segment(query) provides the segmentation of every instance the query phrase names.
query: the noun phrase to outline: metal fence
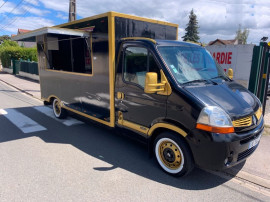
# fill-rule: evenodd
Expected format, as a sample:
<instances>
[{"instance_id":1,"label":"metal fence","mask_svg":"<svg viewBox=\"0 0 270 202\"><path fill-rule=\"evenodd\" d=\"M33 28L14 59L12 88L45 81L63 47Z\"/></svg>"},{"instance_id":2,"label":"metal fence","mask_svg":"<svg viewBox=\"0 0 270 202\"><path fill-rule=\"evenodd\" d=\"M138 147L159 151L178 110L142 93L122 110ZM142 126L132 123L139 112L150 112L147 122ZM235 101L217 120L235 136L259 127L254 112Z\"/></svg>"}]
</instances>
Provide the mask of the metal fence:
<instances>
[{"instance_id":1,"label":"metal fence","mask_svg":"<svg viewBox=\"0 0 270 202\"><path fill-rule=\"evenodd\" d=\"M20 64L20 71L32 74L39 75L38 67L38 63L37 62L21 61Z\"/></svg>"},{"instance_id":2,"label":"metal fence","mask_svg":"<svg viewBox=\"0 0 270 202\"><path fill-rule=\"evenodd\" d=\"M12 60L13 72L13 74L19 74L19 71L32 74L39 75L38 67L38 63L37 62L33 62L24 60Z\"/></svg>"}]
</instances>

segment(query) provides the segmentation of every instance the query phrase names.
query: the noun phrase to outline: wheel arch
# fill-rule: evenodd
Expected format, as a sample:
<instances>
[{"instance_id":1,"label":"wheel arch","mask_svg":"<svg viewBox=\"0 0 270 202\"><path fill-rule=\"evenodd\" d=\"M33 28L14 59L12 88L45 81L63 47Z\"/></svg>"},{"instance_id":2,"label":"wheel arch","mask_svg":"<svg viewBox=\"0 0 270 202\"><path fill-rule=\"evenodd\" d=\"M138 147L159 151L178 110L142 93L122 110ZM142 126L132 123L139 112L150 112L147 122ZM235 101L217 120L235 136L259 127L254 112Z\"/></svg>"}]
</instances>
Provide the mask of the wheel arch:
<instances>
[{"instance_id":1,"label":"wheel arch","mask_svg":"<svg viewBox=\"0 0 270 202\"><path fill-rule=\"evenodd\" d=\"M50 103L51 105L54 99L58 99L60 101L62 100L60 99L56 96L55 95L51 95L47 98L43 98L44 101Z\"/></svg>"},{"instance_id":2,"label":"wheel arch","mask_svg":"<svg viewBox=\"0 0 270 202\"><path fill-rule=\"evenodd\" d=\"M193 155L192 151L186 137L188 136L188 132L184 129L180 128L180 127L170 123L156 123L149 129L148 134L148 150L151 157L153 154L153 145L155 140L158 135L164 132L168 132L172 133L176 135L183 140L186 144L192 155Z\"/></svg>"}]
</instances>

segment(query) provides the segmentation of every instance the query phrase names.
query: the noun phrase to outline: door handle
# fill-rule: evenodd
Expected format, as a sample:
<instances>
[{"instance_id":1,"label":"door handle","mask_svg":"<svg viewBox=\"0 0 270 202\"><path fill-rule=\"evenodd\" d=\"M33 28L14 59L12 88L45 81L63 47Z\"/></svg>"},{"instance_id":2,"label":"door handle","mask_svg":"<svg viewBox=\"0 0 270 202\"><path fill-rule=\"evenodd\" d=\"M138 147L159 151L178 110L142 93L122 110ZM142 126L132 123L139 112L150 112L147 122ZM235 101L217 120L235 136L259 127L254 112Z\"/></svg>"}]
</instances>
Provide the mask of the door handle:
<instances>
[{"instance_id":1,"label":"door handle","mask_svg":"<svg viewBox=\"0 0 270 202\"><path fill-rule=\"evenodd\" d=\"M117 92L117 99L122 100L123 100L125 96L124 93L120 92Z\"/></svg>"}]
</instances>

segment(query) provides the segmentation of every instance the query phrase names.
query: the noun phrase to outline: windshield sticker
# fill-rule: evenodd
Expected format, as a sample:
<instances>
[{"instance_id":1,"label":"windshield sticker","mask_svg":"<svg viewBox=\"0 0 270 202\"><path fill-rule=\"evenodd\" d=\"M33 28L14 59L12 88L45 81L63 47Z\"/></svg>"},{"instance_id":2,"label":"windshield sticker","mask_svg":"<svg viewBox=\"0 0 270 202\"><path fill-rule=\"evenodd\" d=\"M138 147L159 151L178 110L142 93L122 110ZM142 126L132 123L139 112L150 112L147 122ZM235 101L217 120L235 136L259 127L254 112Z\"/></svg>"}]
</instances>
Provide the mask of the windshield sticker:
<instances>
[{"instance_id":1,"label":"windshield sticker","mask_svg":"<svg viewBox=\"0 0 270 202\"><path fill-rule=\"evenodd\" d=\"M178 72L174 65L170 65L171 69L175 72L173 73L178 73Z\"/></svg>"}]
</instances>

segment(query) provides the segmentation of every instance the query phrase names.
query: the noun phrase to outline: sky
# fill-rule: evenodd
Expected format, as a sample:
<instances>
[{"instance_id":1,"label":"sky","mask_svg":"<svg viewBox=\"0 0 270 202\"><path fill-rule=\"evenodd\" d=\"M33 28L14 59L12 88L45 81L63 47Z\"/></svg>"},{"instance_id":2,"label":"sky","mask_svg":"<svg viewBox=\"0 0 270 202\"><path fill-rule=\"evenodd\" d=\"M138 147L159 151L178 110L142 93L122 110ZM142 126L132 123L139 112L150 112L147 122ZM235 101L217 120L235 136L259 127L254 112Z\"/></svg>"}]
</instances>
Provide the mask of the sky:
<instances>
[{"instance_id":1,"label":"sky","mask_svg":"<svg viewBox=\"0 0 270 202\"><path fill-rule=\"evenodd\" d=\"M76 0L77 8L77 19L80 19L110 11L114 11L159 20L175 23L179 25L179 40L184 36L186 26L189 20L189 12L193 9L197 17L199 28L199 33L200 41L204 43L217 39L234 39L239 25L243 28L249 29L248 43L258 44L260 40L263 36L269 37L270 42L270 0L165 0L108 0ZM9 35L17 33L18 28L32 30L47 26L52 26L68 22L69 0L0 0L0 35Z\"/></svg>"}]
</instances>

